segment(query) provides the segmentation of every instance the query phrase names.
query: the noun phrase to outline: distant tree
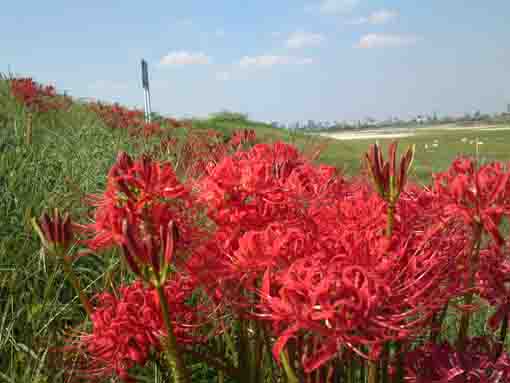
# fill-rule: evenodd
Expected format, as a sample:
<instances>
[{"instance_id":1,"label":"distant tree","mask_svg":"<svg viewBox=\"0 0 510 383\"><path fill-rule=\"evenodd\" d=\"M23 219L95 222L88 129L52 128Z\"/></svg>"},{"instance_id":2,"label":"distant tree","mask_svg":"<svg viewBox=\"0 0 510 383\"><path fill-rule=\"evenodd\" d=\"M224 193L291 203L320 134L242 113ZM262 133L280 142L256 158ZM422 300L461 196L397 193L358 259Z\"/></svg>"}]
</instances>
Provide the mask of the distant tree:
<instances>
[{"instance_id":1,"label":"distant tree","mask_svg":"<svg viewBox=\"0 0 510 383\"><path fill-rule=\"evenodd\" d=\"M246 122L248 119L248 115L243 113L228 111L230 110L223 110L219 112L212 115L212 119L219 121L238 122Z\"/></svg>"}]
</instances>

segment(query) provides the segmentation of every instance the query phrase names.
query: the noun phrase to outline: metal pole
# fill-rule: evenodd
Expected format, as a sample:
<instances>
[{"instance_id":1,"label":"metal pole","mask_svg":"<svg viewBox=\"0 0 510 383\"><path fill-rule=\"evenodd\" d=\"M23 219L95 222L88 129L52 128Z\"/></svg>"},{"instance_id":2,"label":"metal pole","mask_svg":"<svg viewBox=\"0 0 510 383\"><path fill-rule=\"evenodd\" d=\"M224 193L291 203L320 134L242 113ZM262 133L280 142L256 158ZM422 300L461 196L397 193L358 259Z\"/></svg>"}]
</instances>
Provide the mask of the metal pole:
<instances>
[{"instance_id":1,"label":"metal pole","mask_svg":"<svg viewBox=\"0 0 510 383\"><path fill-rule=\"evenodd\" d=\"M149 122L149 118L148 109L149 111L148 102L147 91L148 90L144 89L144 112L145 122Z\"/></svg>"},{"instance_id":2,"label":"metal pole","mask_svg":"<svg viewBox=\"0 0 510 383\"><path fill-rule=\"evenodd\" d=\"M146 90L147 104L147 119L150 124L151 121L151 105L150 90L148 89Z\"/></svg>"},{"instance_id":3,"label":"metal pole","mask_svg":"<svg viewBox=\"0 0 510 383\"><path fill-rule=\"evenodd\" d=\"M146 122L150 123L151 121L151 110L150 93L149 84L148 71L148 67L147 62L143 59L141 60L142 78L142 85L144 89L144 93L145 113L145 118Z\"/></svg>"}]
</instances>

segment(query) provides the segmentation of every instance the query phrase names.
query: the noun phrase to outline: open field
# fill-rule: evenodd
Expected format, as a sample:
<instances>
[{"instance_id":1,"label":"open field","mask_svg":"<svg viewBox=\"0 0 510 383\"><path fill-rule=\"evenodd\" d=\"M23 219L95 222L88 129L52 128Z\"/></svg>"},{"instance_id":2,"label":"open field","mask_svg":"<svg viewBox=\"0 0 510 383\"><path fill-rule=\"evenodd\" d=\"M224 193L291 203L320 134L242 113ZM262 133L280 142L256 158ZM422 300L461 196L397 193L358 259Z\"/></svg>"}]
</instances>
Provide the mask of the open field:
<instances>
[{"instance_id":1,"label":"open field","mask_svg":"<svg viewBox=\"0 0 510 383\"><path fill-rule=\"evenodd\" d=\"M430 174L445 168L458 155L476 156L483 162L494 160L503 161L510 161L510 126L495 127L463 128L449 125L441 128L433 127L416 129L406 132L396 129L387 129L383 131L336 133L331 136L327 136L329 144L322 158L327 162L346 167L347 172L357 171L359 167L359 159L368 146L376 142L385 145L394 140L398 140L402 149L410 145L416 145L416 154L414 166L417 178L425 182L430 179Z\"/></svg>"}]
</instances>

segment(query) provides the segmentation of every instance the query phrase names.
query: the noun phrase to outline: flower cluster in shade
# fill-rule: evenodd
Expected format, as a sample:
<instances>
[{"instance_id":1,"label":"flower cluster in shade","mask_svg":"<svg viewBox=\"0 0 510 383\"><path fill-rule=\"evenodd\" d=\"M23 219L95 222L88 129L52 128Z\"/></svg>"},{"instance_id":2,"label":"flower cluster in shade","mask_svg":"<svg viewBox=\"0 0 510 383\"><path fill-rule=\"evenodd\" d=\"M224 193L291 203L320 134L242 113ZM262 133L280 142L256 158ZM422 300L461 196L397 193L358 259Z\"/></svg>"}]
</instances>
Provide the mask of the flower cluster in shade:
<instances>
[{"instance_id":1,"label":"flower cluster in shade","mask_svg":"<svg viewBox=\"0 0 510 383\"><path fill-rule=\"evenodd\" d=\"M437 344L428 343L406 354L407 381L411 383L493 383L506 382L510 380L510 358L508 354L497 355L495 344L485 338L471 338L463 351L457 350L446 342Z\"/></svg>"}]
</instances>

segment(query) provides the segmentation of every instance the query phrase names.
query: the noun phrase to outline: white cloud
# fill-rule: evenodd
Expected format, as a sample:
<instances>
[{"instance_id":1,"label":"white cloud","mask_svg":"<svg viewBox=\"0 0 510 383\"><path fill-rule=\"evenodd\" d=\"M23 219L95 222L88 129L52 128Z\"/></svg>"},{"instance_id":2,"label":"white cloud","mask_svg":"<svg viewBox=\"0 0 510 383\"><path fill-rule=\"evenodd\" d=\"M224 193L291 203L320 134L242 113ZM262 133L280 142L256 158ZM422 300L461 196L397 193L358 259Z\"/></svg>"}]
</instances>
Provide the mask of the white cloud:
<instances>
[{"instance_id":1,"label":"white cloud","mask_svg":"<svg viewBox=\"0 0 510 383\"><path fill-rule=\"evenodd\" d=\"M169 53L162 58L160 62L160 66L169 66L198 65L203 65L208 64L212 61L210 57L201 52L175 51Z\"/></svg>"},{"instance_id":2,"label":"white cloud","mask_svg":"<svg viewBox=\"0 0 510 383\"><path fill-rule=\"evenodd\" d=\"M395 19L399 16L399 11L393 10L381 9L383 10L376 11L372 13L368 16L359 18L349 23L351 24L358 25L365 24L380 25L388 23Z\"/></svg>"},{"instance_id":3,"label":"white cloud","mask_svg":"<svg viewBox=\"0 0 510 383\"><path fill-rule=\"evenodd\" d=\"M372 48L397 47L411 45L415 44L418 41L416 36L403 35L391 34L379 34L373 33L362 36L356 46L359 48L367 49Z\"/></svg>"},{"instance_id":4,"label":"white cloud","mask_svg":"<svg viewBox=\"0 0 510 383\"><path fill-rule=\"evenodd\" d=\"M257 68L270 68L279 65L306 65L311 64L315 61L311 58L301 58L288 56L268 55L261 55L259 56L244 56L239 62L239 66L244 69Z\"/></svg>"},{"instance_id":5,"label":"white cloud","mask_svg":"<svg viewBox=\"0 0 510 383\"><path fill-rule=\"evenodd\" d=\"M216 79L220 81L227 81L231 79L231 73L226 71L222 71L224 72L218 72L216 75Z\"/></svg>"},{"instance_id":6,"label":"white cloud","mask_svg":"<svg viewBox=\"0 0 510 383\"><path fill-rule=\"evenodd\" d=\"M316 46L321 44L325 39L324 35L317 33L310 33L298 31L291 34L289 38L287 39L286 44L288 48L302 48L306 46Z\"/></svg>"},{"instance_id":7,"label":"white cloud","mask_svg":"<svg viewBox=\"0 0 510 383\"><path fill-rule=\"evenodd\" d=\"M359 0L322 0L319 6L319 11L322 13L327 14L342 13L350 11L359 3Z\"/></svg>"}]
</instances>

